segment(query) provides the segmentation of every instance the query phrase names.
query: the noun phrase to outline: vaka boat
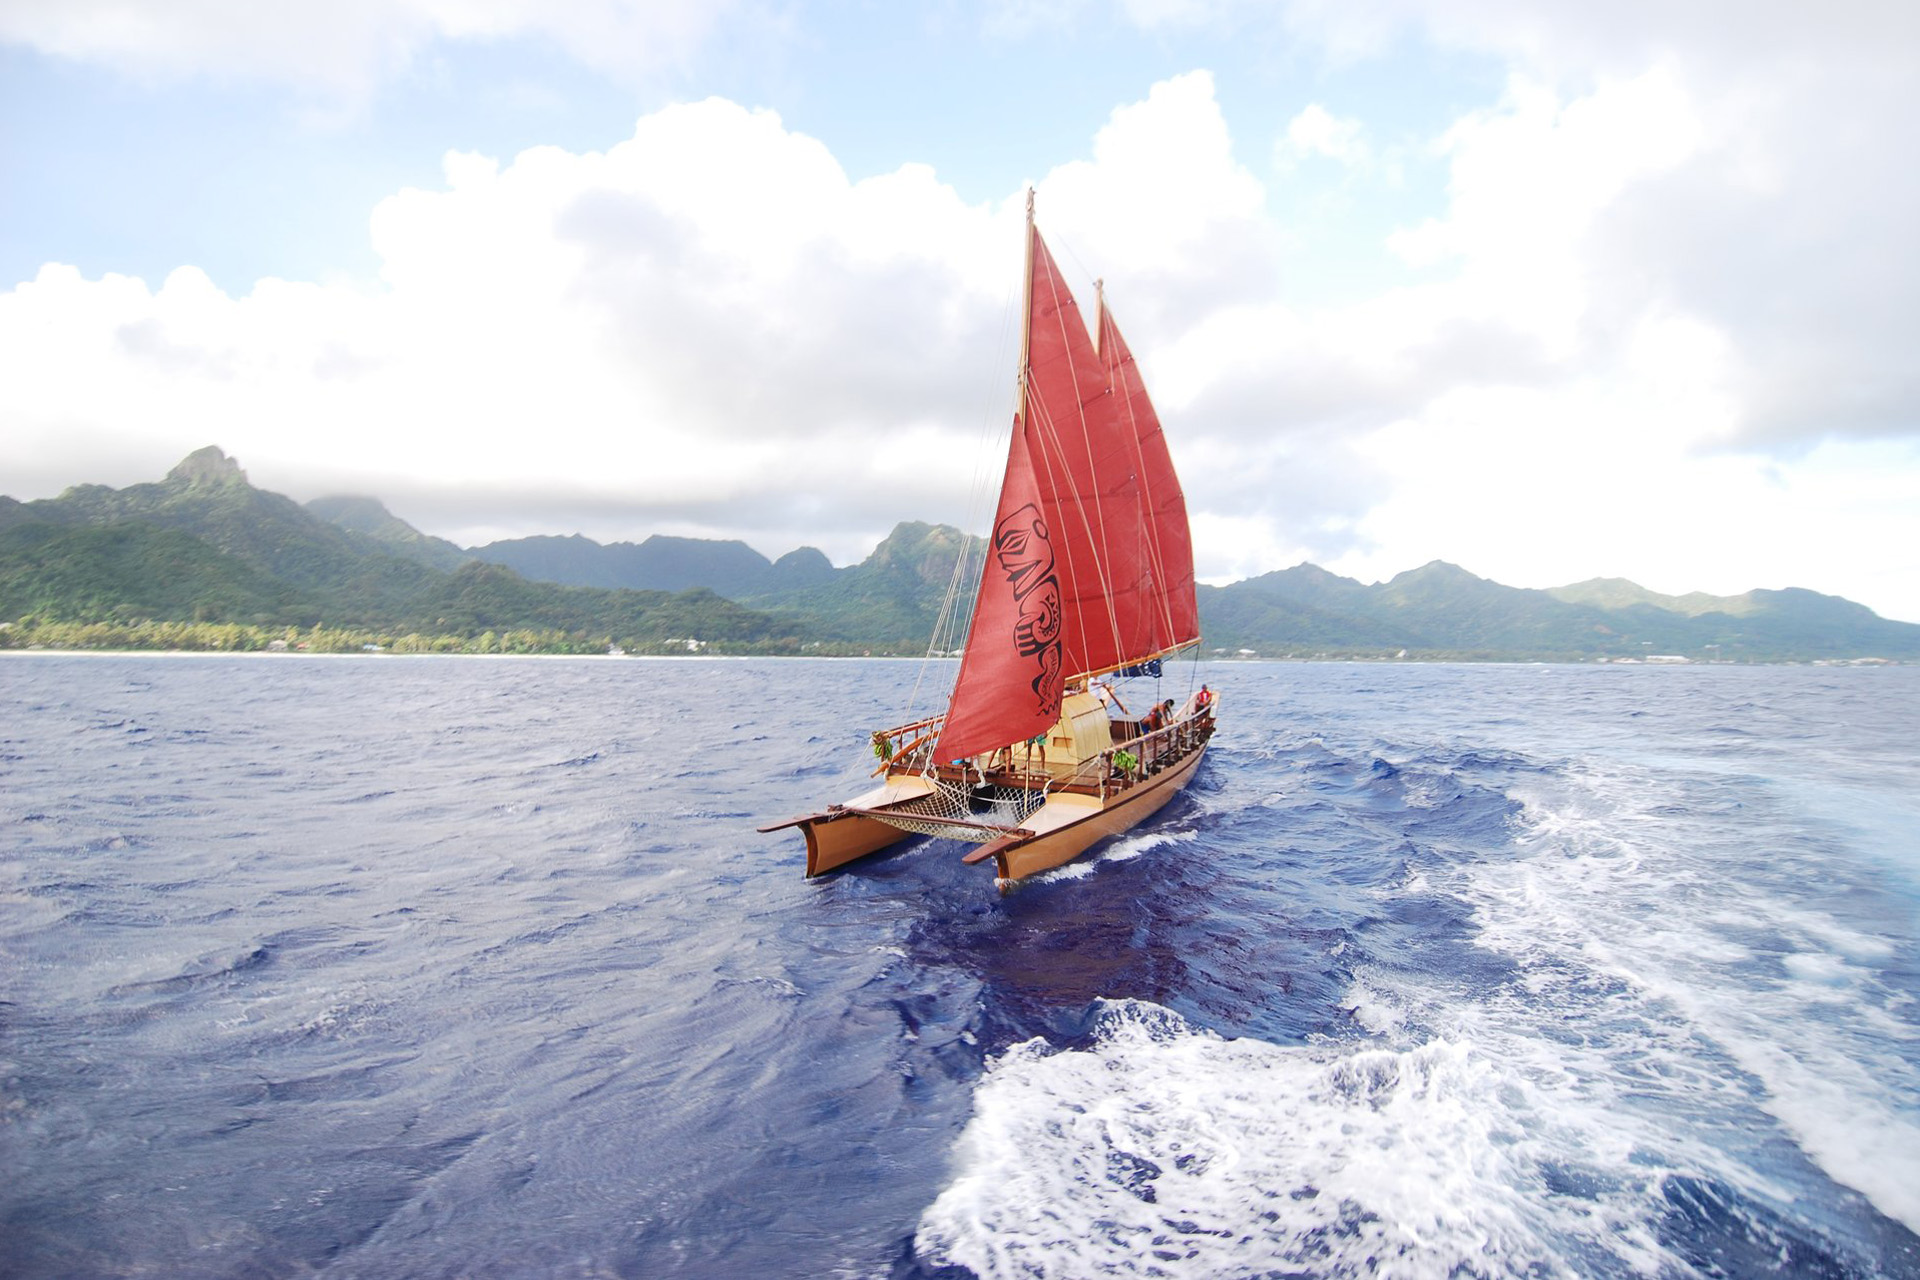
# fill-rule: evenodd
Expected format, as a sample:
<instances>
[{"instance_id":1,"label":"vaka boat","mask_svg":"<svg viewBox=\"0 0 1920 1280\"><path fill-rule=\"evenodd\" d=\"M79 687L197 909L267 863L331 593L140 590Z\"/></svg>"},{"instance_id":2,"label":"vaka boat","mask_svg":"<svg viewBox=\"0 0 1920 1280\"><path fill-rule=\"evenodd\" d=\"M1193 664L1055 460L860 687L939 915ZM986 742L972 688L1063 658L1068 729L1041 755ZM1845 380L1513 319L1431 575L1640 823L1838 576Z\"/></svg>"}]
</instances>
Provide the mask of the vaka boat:
<instances>
[{"instance_id":1,"label":"vaka boat","mask_svg":"<svg viewBox=\"0 0 1920 1280\"><path fill-rule=\"evenodd\" d=\"M1029 192L1024 316L1015 417L1004 479L958 674L946 712L875 732L878 786L842 804L759 829L770 832L798 826L806 838L808 876L819 875L920 833L977 844L964 862L993 861L1003 882L1065 864L1100 841L1129 830L1168 803L1193 776L1215 727L1216 705L1205 684L1179 707L1163 701L1145 716L1130 715L1113 686L1114 675L1160 674L1160 661L1199 644L1191 539L1184 497L1139 370L1099 293L1096 341L1034 223Z\"/></svg>"}]
</instances>

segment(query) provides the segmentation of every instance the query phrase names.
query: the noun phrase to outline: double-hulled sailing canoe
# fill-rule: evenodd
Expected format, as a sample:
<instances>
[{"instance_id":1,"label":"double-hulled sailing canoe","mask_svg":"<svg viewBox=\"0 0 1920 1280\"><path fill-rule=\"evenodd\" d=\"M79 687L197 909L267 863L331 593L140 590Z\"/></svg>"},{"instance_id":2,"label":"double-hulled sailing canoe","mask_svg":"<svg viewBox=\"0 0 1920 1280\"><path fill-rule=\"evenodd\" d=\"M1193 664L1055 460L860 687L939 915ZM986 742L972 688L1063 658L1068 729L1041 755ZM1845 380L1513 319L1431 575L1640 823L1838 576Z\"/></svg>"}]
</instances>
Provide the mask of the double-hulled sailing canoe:
<instances>
[{"instance_id":1,"label":"double-hulled sailing canoe","mask_svg":"<svg viewBox=\"0 0 1920 1280\"><path fill-rule=\"evenodd\" d=\"M1137 717L1121 703L1112 678L1149 669L1200 642L1186 504L1159 423L1135 363L1100 294L1096 328L1090 331L1035 225L1028 195L1025 307L1018 398L1006 470L958 675L946 712L874 733L878 786L842 804L760 829L800 828L806 838L808 876L829 871L916 834L955 838L978 845L963 860L994 863L1002 880L1016 880L1068 862L1100 841L1128 830L1164 806L1192 778L1214 729L1216 703L1204 684L1178 708L1168 701Z\"/></svg>"}]
</instances>

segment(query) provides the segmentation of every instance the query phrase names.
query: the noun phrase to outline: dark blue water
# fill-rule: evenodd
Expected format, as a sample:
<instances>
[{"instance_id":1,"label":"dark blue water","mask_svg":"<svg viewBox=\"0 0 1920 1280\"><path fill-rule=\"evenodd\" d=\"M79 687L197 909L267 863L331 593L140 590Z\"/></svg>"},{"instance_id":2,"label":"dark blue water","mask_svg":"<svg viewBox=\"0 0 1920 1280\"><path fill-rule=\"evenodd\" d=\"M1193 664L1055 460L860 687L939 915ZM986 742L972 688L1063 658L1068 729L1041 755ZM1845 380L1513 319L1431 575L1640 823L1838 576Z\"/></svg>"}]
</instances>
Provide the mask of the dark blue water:
<instances>
[{"instance_id":1,"label":"dark blue water","mask_svg":"<svg viewBox=\"0 0 1920 1280\"><path fill-rule=\"evenodd\" d=\"M800 839L752 827L864 788L866 731L902 711L916 666L882 662L79 657L25 654L0 664L0 1275L269 1276L1920 1275L1920 669L1235 665L1201 670L1223 697L1224 727L1189 794L1102 855L1004 895L952 845L925 844L819 883L802 880Z\"/></svg>"}]
</instances>

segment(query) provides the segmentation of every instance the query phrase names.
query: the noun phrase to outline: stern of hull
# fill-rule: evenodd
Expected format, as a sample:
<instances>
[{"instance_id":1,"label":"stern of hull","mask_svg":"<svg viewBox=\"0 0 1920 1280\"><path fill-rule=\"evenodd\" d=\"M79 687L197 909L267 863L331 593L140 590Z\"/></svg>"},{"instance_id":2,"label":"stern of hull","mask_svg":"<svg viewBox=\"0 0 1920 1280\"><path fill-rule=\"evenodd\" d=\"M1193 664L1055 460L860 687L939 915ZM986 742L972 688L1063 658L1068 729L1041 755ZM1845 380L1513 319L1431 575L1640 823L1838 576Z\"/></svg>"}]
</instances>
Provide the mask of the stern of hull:
<instances>
[{"instance_id":1,"label":"stern of hull","mask_svg":"<svg viewBox=\"0 0 1920 1280\"><path fill-rule=\"evenodd\" d=\"M807 855L806 876L814 877L881 850L909 837L909 832L876 819L853 813L830 812L802 820L799 824L806 841Z\"/></svg>"}]
</instances>

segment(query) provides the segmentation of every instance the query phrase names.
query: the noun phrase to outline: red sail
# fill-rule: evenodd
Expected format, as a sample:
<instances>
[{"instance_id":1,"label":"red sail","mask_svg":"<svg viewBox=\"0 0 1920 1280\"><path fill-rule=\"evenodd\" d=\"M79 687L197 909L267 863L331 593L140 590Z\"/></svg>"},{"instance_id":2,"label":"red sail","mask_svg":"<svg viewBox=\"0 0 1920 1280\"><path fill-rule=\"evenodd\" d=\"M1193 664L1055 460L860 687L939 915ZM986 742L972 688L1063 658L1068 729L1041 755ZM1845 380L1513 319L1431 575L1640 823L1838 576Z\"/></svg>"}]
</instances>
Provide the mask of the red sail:
<instances>
[{"instance_id":1,"label":"red sail","mask_svg":"<svg viewBox=\"0 0 1920 1280\"><path fill-rule=\"evenodd\" d=\"M1015 426L1006 475L962 667L936 752L939 760L959 759L1025 739L1052 726L1068 678L1110 670L1164 651L1193 637L1193 585L1183 501L1143 390L1136 399L1127 380L1138 381L1130 360L1112 378L1043 240L1032 230L1024 409ZM1169 511L1180 520L1177 540L1151 527ZM1154 428L1139 432L1140 407ZM1169 603L1169 586L1184 602Z\"/></svg>"},{"instance_id":2,"label":"red sail","mask_svg":"<svg viewBox=\"0 0 1920 1280\"><path fill-rule=\"evenodd\" d=\"M1008 464L960 674L936 748L936 760L953 760L985 752L1044 733L1057 720L1063 692L1062 591L1054 533L1044 515L1031 461L1027 425L1015 420Z\"/></svg>"},{"instance_id":3,"label":"red sail","mask_svg":"<svg viewBox=\"0 0 1920 1280\"><path fill-rule=\"evenodd\" d=\"M1160 611L1155 621L1165 638L1158 648L1169 649L1199 639L1199 628L1190 529L1184 496L1159 421L1134 358L1102 300L1100 350L1118 403L1118 413L1131 430L1139 451L1139 471L1147 516L1146 533L1153 592Z\"/></svg>"},{"instance_id":4,"label":"red sail","mask_svg":"<svg viewBox=\"0 0 1920 1280\"><path fill-rule=\"evenodd\" d=\"M1116 414L1117 403L1086 324L1053 259L1036 231L1033 237L1026 418L1033 438L1032 459L1044 512L1054 529L1057 553L1064 564L1063 668L1068 676L1111 669L1154 651L1146 578L1140 485L1132 435Z\"/></svg>"}]
</instances>

